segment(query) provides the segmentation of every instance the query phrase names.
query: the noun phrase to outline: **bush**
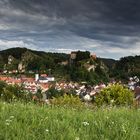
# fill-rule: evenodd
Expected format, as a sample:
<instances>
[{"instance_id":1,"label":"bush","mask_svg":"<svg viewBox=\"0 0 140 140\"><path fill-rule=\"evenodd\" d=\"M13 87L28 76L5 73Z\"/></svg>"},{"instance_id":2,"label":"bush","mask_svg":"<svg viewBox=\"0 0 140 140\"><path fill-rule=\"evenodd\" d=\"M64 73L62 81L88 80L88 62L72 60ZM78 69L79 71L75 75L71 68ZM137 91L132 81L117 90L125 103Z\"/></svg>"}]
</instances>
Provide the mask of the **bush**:
<instances>
[{"instance_id":1,"label":"bush","mask_svg":"<svg viewBox=\"0 0 140 140\"><path fill-rule=\"evenodd\" d=\"M15 100L19 100L30 101L32 99L32 95L29 93L25 92L24 88L22 86L14 85L10 85L4 84L2 89L2 87L0 87L1 91L0 96L0 100L1 99L8 102ZM1 83L0 85L2 85Z\"/></svg>"},{"instance_id":2,"label":"bush","mask_svg":"<svg viewBox=\"0 0 140 140\"><path fill-rule=\"evenodd\" d=\"M3 94L4 88L6 87L6 83L2 81L0 81L0 98Z\"/></svg>"},{"instance_id":3,"label":"bush","mask_svg":"<svg viewBox=\"0 0 140 140\"><path fill-rule=\"evenodd\" d=\"M53 105L63 106L67 106L70 107L68 106L75 107L83 107L83 103L81 101L78 96L69 95L65 94L66 95L57 98L53 98L51 101L52 106Z\"/></svg>"},{"instance_id":4,"label":"bush","mask_svg":"<svg viewBox=\"0 0 140 140\"><path fill-rule=\"evenodd\" d=\"M47 92L46 94L48 99L51 99L55 97L56 98L57 98L64 95L64 91L62 90L58 90L54 88L56 87L51 87Z\"/></svg>"},{"instance_id":5,"label":"bush","mask_svg":"<svg viewBox=\"0 0 140 140\"><path fill-rule=\"evenodd\" d=\"M111 105L115 106L116 105L132 105L133 101L134 94L127 88L119 84L115 84L110 86L109 86L102 90L101 91L96 97L95 99L95 103L99 106L104 105Z\"/></svg>"}]
</instances>

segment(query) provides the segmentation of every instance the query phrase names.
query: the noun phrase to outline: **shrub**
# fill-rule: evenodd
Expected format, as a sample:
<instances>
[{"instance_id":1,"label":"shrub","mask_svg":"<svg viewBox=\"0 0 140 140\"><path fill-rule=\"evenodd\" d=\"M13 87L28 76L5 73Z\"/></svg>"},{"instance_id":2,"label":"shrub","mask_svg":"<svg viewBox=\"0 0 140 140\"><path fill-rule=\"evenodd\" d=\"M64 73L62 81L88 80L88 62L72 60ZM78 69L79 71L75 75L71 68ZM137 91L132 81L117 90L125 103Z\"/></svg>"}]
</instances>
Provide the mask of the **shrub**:
<instances>
[{"instance_id":1,"label":"shrub","mask_svg":"<svg viewBox=\"0 0 140 140\"><path fill-rule=\"evenodd\" d=\"M51 101L52 106L53 105L64 106L79 107L83 107L83 103L81 101L78 96L73 96L72 94L70 95L64 94L66 95L57 98L53 98Z\"/></svg>"},{"instance_id":2,"label":"shrub","mask_svg":"<svg viewBox=\"0 0 140 140\"><path fill-rule=\"evenodd\" d=\"M46 94L48 99L52 99L53 97L57 98L64 95L64 91L62 90L58 90L54 88L56 87L51 87L47 92Z\"/></svg>"},{"instance_id":3,"label":"shrub","mask_svg":"<svg viewBox=\"0 0 140 140\"><path fill-rule=\"evenodd\" d=\"M95 102L98 106L105 105L103 104L108 105L131 105L133 102L133 98L134 94L127 88L119 84L115 84L110 86L109 86L102 90L101 91L96 97L95 100Z\"/></svg>"},{"instance_id":4,"label":"shrub","mask_svg":"<svg viewBox=\"0 0 140 140\"><path fill-rule=\"evenodd\" d=\"M4 88L6 87L6 83L2 81L0 81L0 98L3 94Z\"/></svg>"},{"instance_id":5,"label":"shrub","mask_svg":"<svg viewBox=\"0 0 140 140\"><path fill-rule=\"evenodd\" d=\"M43 97L42 90L40 89L38 89L35 95L36 95L36 96L40 101Z\"/></svg>"},{"instance_id":6,"label":"shrub","mask_svg":"<svg viewBox=\"0 0 140 140\"><path fill-rule=\"evenodd\" d=\"M20 100L18 99L26 101L30 101L32 98L31 94L30 94L26 92L25 91L23 87L22 86L14 85L10 85L4 84L6 85L2 88L1 93L0 99L1 99L8 102L15 100Z\"/></svg>"}]
</instances>

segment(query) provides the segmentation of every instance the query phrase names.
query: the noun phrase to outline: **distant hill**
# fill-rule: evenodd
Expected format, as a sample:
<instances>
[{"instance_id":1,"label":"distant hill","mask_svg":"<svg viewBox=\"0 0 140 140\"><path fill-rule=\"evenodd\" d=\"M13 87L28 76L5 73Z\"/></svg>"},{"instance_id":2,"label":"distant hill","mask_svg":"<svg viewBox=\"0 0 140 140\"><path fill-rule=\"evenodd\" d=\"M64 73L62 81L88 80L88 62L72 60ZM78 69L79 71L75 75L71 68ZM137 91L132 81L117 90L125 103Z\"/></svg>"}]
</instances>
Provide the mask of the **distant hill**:
<instances>
[{"instance_id":1,"label":"distant hill","mask_svg":"<svg viewBox=\"0 0 140 140\"><path fill-rule=\"evenodd\" d=\"M102 60L104 64L110 69L112 69L115 65L117 62L117 60L106 58L100 58L101 62Z\"/></svg>"},{"instance_id":2,"label":"distant hill","mask_svg":"<svg viewBox=\"0 0 140 140\"><path fill-rule=\"evenodd\" d=\"M15 58L17 59L21 59L23 54L27 52L27 51L32 53L33 54L38 55L36 56L46 57L47 55L57 57L57 56L61 56L61 59L67 59L68 55L63 53L49 53L41 51L29 50L31 49L16 47L18 48L11 48L6 50L0 51L0 57L2 57L5 61L7 59L9 55L11 55Z\"/></svg>"},{"instance_id":3,"label":"distant hill","mask_svg":"<svg viewBox=\"0 0 140 140\"><path fill-rule=\"evenodd\" d=\"M24 69L24 71L38 71L47 73L51 73L57 77L61 77L61 79L68 80L72 80L89 81L93 83L96 83L96 81L103 81L110 78L125 79L129 76L132 75L139 75L140 77L140 56L131 56L122 58L119 60L110 59L104 58L98 58L95 60L92 58L90 58L89 52L82 52L78 51L77 56L77 57L74 61L74 63L70 64L70 56L69 54L61 53L53 53L49 52L37 51L25 48L11 48L6 50L0 51L0 71L7 70L13 70L18 69L20 64L21 69Z\"/></svg>"},{"instance_id":4,"label":"distant hill","mask_svg":"<svg viewBox=\"0 0 140 140\"><path fill-rule=\"evenodd\" d=\"M22 62L27 64L25 64L28 68L28 63L32 63L33 60L36 60L36 63L44 65L47 63L48 64L52 62L54 62L59 63L59 62L67 60L69 56L67 54L61 53L49 53L40 51L36 51L25 48L11 48L6 50L0 51L0 59L1 69L3 66L2 67L2 63L3 65L8 63L8 59L10 55L11 56L19 63Z\"/></svg>"},{"instance_id":5,"label":"distant hill","mask_svg":"<svg viewBox=\"0 0 140 140\"><path fill-rule=\"evenodd\" d=\"M115 65L112 70L112 76L117 78L120 79L127 79L131 76L135 76L135 75L139 76L140 79L140 56L127 56L129 57L124 57L120 59L120 60L115 63Z\"/></svg>"},{"instance_id":6,"label":"distant hill","mask_svg":"<svg viewBox=\"0 0 140 140\"><path fill-rule=\"evenodd\" d=\"M23 54L29 49L25 48L11 48L6 50L0 51L0 57L4 59L2 60L6 63L8 60L8 58L11 54L14 58L19 59L21 59L22 54Z\"/></svg>"},{"instance_id":7,"label":"distant hill","mask_svg":"<svg viewBox=\"0 0 140 140\"><path fill-rule=\"evenodd\" d=\"M38 71L41 73L47 73L52 74L57 77L64 80L84 81L88 81L94 83L98 80L99 81L103 81L100 79L106 80L108 76L107 75L106 73L108 70L107 66L103 63L100 59L94 60L94 58L90 57L90 52L86 51L87 52L77 51L76 58L75 60L70 60L70 56L69 54L59 53L54 53L39 51L32 50L25 48L12 48L6 50L0 51L0 70L3 71L9 72L13 71L18 70L18 72L27 72L31 71L35 72Z\"/></svg>"}]
</instances>

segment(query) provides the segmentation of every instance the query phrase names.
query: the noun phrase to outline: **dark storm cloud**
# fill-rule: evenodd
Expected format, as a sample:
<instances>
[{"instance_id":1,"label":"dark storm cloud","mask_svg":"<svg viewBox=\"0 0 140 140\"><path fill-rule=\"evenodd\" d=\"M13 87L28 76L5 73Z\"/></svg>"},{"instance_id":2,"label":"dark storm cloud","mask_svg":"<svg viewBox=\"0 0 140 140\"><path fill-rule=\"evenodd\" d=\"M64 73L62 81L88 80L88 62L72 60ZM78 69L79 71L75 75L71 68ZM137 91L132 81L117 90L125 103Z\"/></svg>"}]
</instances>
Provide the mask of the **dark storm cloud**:
<instances>
[{"instance_id":1,"label":"dark storm cloud","mask_svg":"<svg viewBox=\"0 0 140 140\"><path fill-rule=\"evenodd\" d=\"M136 0L115 0L117 1L109 0L0 0L0 38L4 40L10 40L8 41L16 40L20 40L24 42L27 46L32 44L32 47L50 48L58 50L63 50L71 48L95 51L100 55L105 56L106 52L108 51L108 55L112 57L111 54L113 52L113 57L116 51L116 58L126 54L118 54L123 48L125 53L126 51L136 49L140 42L139 38L140 34L140 1ZM100 51L100 49L104 49L105 53ZM72 41L74 46L70 46ZM111 53L107 49L112 49ZM130 54L130 52L127 53Z\"/></svg>"}]
</instances>

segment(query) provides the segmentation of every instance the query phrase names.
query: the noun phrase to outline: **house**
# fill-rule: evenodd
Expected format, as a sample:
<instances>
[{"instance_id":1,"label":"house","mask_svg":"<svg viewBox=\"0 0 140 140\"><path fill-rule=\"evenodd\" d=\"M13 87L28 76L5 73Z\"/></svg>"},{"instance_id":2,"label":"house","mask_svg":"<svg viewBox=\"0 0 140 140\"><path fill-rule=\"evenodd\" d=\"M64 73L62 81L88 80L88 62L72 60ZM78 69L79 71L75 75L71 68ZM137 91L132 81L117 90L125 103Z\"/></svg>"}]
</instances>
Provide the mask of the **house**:
<instances>
[{"instance_id":1,"label":"house","mask_svg":"<svg viewBox=\"0 0 140 140\"><path fill-rule=\"evenodd\" d=\"M30 86L35 85L36 85L36 82L34 78L22 78L22 83L25 85L32 85Z\"/></svg>"},{"instance_id":2,"label":"house","mask_svg":"<svg viewBox=\"0 0 140 140\"><path fill-rule=\"evenodd\" d=\"M18 70L12 70L13 75L14 74L18 73Z\"/></svg>"},{"instance_id":3,"label":"house","mask_svg":"<svg viewBox=\"0 0 140 140\"><path fill-rule=\"evenodd\" d=\"M0 81L5 81L9 78L7 77L5 77L1 76L0 79Z\"/></svg>"},{"instance_id":4,"label":"house","mask_svg":"<svg viewBox=\"0 0 140 140\"><path fill-rule=\"evenodd\" d=\"M48 83L50 81L46 78L48 77L39 77L38 81L41 83Z\"/></svg>"},{"instance_id":5,"label":"house","mask_svg":"<svg viewBox=\"0 0 140 140\"><path fill-rule=\"evenodd\" d=\"M49 85L47 84L41 83L43 84L39 84L40 89L41 87L42 92L46 92L49 88Z\"/></svg>"},{"instance_id":6,"label":"house","mask_svg":"<svg viewBox=\"0 0 140 140\"><path fill-rule=\"evenodd\" d=\"M4 69L3 74L7 74L7 72L9 71L5 70Z\"/></svg>"},{"instance_id":7,"label":"house","mask_svg":"<svg viewBox=\"0 0 140 140\"><path fill-rule=\"evenodd\" d=\"M39 74L35 74L35 81L41 83L46 83L55 81L55 78L51 76L49 76L46 74L41 74L39 77Z\"/></svg>"},{"instance_id":8,"label":"house","mask_svg":"<svg viewBox=\"0 0 140 140\"><path fill-rule=\"evenodd\" d=\"M47 77L49 75L45 74L41 74L40 76L43 77Z\"/></svg>"},{"instance_id":9,"label":"house","mask_svg":"<svg viewBox=\"0 0 140 140\"><path fill-rule=\"evenodd\" d=\"M22 82L21 79L14 78L8 77L5 82L10 85L21 85Z\"/></svg>"},{"instance_id":10,"label":"house","mask_svg":"<svg viewBox=\"0 0 140 140\"><path fill-rule=\"evenodd\" d=\"M47 78L49 82L51 82L55 81L55 78L51 76L48 76Z\"/></svg>"}]
</instances>

